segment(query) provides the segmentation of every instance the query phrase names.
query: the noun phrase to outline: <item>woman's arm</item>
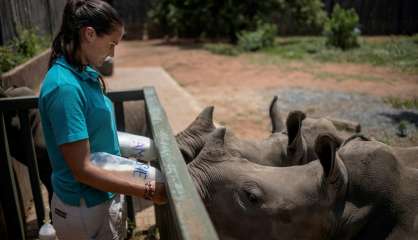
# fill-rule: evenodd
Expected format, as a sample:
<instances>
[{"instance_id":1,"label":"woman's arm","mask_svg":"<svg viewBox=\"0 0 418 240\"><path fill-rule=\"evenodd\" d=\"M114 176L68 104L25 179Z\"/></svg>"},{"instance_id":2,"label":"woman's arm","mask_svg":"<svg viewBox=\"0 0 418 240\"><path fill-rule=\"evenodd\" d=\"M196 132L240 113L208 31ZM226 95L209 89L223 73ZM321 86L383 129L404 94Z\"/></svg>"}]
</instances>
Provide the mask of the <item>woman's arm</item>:
<instances>
[{"instance_id":1,"label":"woman's arm","mask_svg":"<svg viewBox=\"0 0 418 240\"><path fill-rule=\"evenodd\" d=\"M141 181L133 181L133 179L121 173L104 170L92 164L90 160L90 150L88 139L60 145L60 149L66 162L68 165L77 181L103 191L110 192L115 192L134 196L143 197L145 196L145 184ZM151 200L158 204L162 204L167 201L165 189L165 185L162 183L155 182L155 194Z\"/></svg>"}]
</instances>

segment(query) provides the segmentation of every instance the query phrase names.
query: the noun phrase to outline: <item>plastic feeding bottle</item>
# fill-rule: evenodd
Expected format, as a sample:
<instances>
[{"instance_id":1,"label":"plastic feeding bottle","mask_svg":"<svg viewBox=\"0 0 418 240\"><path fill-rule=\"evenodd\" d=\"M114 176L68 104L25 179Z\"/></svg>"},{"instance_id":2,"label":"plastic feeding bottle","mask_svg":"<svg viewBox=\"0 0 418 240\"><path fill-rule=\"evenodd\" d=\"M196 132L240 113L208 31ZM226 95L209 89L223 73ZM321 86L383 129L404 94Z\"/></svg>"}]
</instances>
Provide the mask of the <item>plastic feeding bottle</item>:
<instances>
[{"instance_id":1,"label":"plastic feeding bottle","mask_svg":"<svg viewBox=\"0 0 418 240\"><path fill-rule=\"evenodd\" d=\"M142 181L144 184L150 181L161 182L165 182L164 176L162 174L159 170L147 164L139 162L126 158L110 154L103 152L99 152L95 153L92 153L90 158L92 163L97 166L101 168L106 170L111 171L122 173L128 178L126 179L132 178L132 181Z\"/></svg>"},{"instance_id":2,"label":"plastic feeding bottle","mask_svg":"<svg viewBox=\"0 0 418 240\"><path fill-rule=\"evenodd\" d=\"M132 157L137 159L141 161L153 161L157 159L157 152L154 145L152 139L145 137L128 133L117 131L121 154L124 157L130 158Z\"/></svg>"},{"instance_id":3,"label":"plastic feeding bottle","mask_svg":"<svg viewBox=\"0 0 418 240\"><path fill-rule=\"evenodd\" d=\"M56 232L49 218L49 208L46 208L47 212L46 210L45 216L44 223L41 227L39 231L39 236L38 236L40 240L55 240L56 238Z\"/></svg>"}]
</instances>

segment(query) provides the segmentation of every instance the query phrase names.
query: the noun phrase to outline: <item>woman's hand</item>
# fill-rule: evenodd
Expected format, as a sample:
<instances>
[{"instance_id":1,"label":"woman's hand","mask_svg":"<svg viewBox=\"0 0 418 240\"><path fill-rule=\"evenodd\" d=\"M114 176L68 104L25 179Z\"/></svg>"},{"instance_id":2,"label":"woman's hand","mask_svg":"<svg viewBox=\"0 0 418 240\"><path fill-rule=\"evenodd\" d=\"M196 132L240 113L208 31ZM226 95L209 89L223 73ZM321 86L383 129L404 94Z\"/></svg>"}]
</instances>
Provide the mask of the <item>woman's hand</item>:
<instances>
[{"instance_id":1,"label":"woman's hand","mask_svg":"<svg viewBox=\"0 0 418 240\"><path fill-rule=\"evenodd\" d=\"M145 183L143 195L142 197L146 199L154 202L155 204L160 205L167 203L167 197L166 193L165 184L161 182L157 182L154 180L150 181L148 181Z\"/></svg>"}]
</instances>

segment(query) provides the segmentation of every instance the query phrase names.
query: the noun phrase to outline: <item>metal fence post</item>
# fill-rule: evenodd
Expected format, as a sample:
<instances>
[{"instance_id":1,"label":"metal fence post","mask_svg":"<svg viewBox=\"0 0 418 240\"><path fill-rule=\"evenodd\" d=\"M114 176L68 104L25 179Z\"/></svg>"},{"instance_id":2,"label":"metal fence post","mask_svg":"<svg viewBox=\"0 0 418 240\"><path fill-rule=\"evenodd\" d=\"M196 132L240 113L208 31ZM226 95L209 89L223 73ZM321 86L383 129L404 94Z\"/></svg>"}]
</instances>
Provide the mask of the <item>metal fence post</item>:
<instances>
[{"instance_id":1,"label":"metal fence post","mask_svg":"<svg viewBox=\"0 0 418 240\"><path fill-rule=\"evenodd\" d=\"M131 196L126 196L127 206L127 215L129 220L128 229L128 238L132 236L134 229L133 225L134 226L136 226L135 210L134 207L133 200ZM124 113L123 102L121 101L115 101L114 103L115 109L115 113L116 119L117 129L121 131L125 131L125 118Z\"/></svg>"},{"instance_id":2,"label":"metal fence post","mask_svg":"<svg viewBox=\"0 0 418 240\"><path fill-rule=\"evenodd\" d=\"M12 162L9 151L5 126L4 119L4 114L0 110L0 188L3 194L0 194L1 204L4 214L7 219L5 223L7 231L7 235L9 239L26 239L25 230L24 219L22 219L22 210L20 206L15 179L12 166Z\"/></svg>"},{"instance_id":3,"label":"metal fence post","mask_svg":"<svg viewBox=\"0 0 418 240\"><path fill-rule=\"evenodd\" d=\"M24 148L25 153L25 157L27 161L32 193L36 212L38 227L42 226L45 215L45 209L43 204L42 193L40 186L39 174L37 161L35 152L34 148L34 144L29 118L29 110L22 110L18 112L21 125L21 137Z\"/></svg>"}]
</instances>

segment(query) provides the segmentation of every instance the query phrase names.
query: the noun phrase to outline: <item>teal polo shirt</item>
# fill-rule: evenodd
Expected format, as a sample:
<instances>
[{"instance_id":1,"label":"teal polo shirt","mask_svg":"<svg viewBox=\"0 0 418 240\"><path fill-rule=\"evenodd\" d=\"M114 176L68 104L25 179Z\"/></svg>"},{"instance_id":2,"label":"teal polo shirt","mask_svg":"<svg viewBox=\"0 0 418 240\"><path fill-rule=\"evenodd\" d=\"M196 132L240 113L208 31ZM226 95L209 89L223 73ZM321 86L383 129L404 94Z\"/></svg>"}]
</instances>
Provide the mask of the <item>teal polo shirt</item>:
<instances>
[{"instance_id":1,"label":"teal polo shirt","mask_svg":"<svg viewBox=\"0 0 418 240\"><path fill-rule=\"evenodd\" d=\"M75 206L79 206L81 197L85 200L87 206L91 207L106 201L113 197L113 193L104 192L88 186L77 181L74 177L62 154L59 149L60 145L86 139L88 139L90 144L90 152L105 152L116 155L120 155L120 152L114 115L113 105L109 98L103 94L100 83L98 78L99 74L92 68L88 65L82 72L69 65L64 57L59 57L47 73L42 83L39 99L39 108L46 146L52 166L52 183L54 192L61 200L67 204Z\"/></svg>"}]
</instances>

